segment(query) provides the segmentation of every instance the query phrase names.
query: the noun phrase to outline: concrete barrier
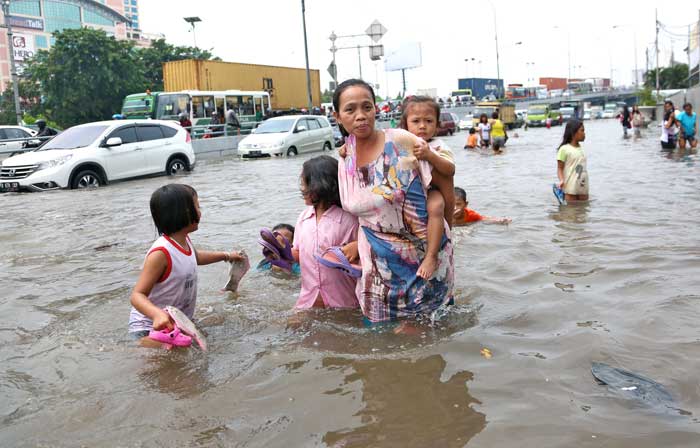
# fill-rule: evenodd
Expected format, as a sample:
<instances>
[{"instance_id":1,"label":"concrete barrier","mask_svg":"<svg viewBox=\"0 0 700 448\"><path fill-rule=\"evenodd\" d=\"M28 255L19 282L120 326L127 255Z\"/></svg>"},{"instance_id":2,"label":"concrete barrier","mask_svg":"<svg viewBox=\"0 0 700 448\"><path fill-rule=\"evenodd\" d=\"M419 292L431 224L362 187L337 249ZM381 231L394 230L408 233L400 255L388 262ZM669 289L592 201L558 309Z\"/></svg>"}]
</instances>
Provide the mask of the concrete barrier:
<instances>
[{"instance_id":1,"label":"concrete barrier","mask_svg":"<svg viewBox=\"0 0 700 448\"><path fill-rule=\"evenodd\" d=\"M197 158L218 157L228 155L238 156L238 142L245 136L231 136L192 140L193 149Z\"/></svg>"}]
</instances>

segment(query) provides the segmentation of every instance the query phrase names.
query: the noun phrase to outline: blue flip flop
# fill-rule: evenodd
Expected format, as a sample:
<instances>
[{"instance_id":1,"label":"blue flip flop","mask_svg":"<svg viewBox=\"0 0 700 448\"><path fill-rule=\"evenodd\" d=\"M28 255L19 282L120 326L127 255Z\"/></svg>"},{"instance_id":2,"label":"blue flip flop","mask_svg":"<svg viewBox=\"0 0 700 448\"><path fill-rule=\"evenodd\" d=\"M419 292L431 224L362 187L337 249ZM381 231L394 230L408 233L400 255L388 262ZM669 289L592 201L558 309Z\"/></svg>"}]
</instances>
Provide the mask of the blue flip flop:
<instances>
[{"instance_id":1,"label":"blue flip flop","mask_svg":"<svg viewBox=\"0 0 700 448\"><path fill-rule=\"evenodd\" d=\"M340 247L336 246L337 247L331 247L327 249L320 255L316 254L315 257L319 263L326 267L340 270L350 277L359 278L362 276L362 271L359 265L352 265L342 251ZM332 254L338 261L327 258L328 254Z\"/></svg>"},{"instance_id":2,"label":"blue flip flop","mask_svg":"<svg viewBox=\"0 0 700 448\"><path fill-rule=\"evenodd\" d=\"M555 184L552 185L553 191L553 192L558 201L560 205L566 205L565 195L562 189Z\"/></svg>"}]
</instances>

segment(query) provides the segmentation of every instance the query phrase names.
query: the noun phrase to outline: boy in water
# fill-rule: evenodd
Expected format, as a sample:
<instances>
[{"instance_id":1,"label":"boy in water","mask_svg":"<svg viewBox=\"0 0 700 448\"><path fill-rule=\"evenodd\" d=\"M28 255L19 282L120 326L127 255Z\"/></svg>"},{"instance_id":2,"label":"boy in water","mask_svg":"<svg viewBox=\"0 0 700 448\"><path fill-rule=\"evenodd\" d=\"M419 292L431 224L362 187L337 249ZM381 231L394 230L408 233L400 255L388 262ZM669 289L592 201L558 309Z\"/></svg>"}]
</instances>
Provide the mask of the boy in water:
<instances>
[{"instance_id":1,"label":"boy in water","mask_svg":"<svg viewBox=\"0 0 700 448\"><path fill-rule=\"evenodd\" d=\"M490 217L481 215L473 210L468 208L468 204L467 195L465 190L459 187L454 187L455 199L454 225L463 226L475 222L482 221L486 223L504 224L508 224L513 221L509 218L505 217L501 218Z\"/></svg>"}]
</instances>

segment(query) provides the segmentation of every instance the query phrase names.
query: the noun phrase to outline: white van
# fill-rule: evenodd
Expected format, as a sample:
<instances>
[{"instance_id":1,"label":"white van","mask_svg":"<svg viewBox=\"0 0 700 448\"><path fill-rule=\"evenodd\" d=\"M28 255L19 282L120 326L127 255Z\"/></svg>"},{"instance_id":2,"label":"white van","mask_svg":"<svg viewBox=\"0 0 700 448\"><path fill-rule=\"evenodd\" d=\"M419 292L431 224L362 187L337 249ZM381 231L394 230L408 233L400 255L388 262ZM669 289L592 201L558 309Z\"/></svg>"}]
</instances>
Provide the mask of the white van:
<instances>
[{"instance_id":1,"label":"white van","mask_svg":"<svg viewBox=\"0 0 700 448\"><path fill-rule=\"evenodd\" d=\"M321 151L329 151L334 148L334 138L332 129L327 119L323 116L305 115L290 115L272 118L265 121L254 130L252 134L242 139L238 145L238 155L243 158L268 157L275 155L286 155L291 156L306 152Z\"/></svg>"}]
</instances>

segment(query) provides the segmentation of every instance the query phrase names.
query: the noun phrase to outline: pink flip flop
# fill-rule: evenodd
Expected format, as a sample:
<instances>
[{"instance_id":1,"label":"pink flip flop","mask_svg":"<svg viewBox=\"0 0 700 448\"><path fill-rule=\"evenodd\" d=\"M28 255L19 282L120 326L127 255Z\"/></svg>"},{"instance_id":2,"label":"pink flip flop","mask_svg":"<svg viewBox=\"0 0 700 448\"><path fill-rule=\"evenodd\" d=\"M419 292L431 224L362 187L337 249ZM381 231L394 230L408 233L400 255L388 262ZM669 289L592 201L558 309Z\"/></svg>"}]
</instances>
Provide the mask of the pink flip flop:
<instances>
[{"instance_id":1,"label":"pink flip flop","mask_svg":"<svg viewBox=\"0 0 700 448\"><path fill-rule=\"evenodd\" d=\"M182 347L189 347L192 343L192 339L191 337L181 333L180 329L176 325L172 330L165 329L161 330L151 330L149 334L150 339L163 343L167 349L171 349L173 346Z\"/></svg>"}]
</instances>

